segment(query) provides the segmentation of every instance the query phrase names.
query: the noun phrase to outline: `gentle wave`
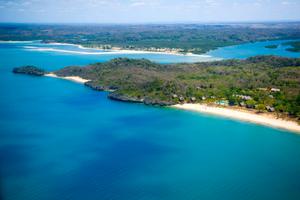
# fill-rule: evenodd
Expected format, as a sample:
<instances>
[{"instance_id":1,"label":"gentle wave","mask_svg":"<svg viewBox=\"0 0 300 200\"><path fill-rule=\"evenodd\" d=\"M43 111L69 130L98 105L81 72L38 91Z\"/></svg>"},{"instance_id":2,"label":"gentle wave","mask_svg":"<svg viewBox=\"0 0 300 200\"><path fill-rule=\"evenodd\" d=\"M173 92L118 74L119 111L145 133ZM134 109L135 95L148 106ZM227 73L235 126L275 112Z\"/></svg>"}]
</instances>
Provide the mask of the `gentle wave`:
<instances>
[{"instance_id":1,"label":"gentle wave","mask_svg":"<svg viewBox=\"0 0 300 200\"><path fill-rule=\"evenodd\" d=\"M12 44L23 43L21 44L28 43L33 43L38 41L10 41L12 40L6 41L0 40L0 43L8 43Z\"/></svg>"},{"instance_id":2,"label":"gentle wave","mask_svg":"<svg viewBox=\"0 0 300 200\"><path fill-rule=\"evenodd\" d=\"M89 48L83 47L83 46L78 44L64 43L50 42L52 43L41 43L47 45L63 46L72 46L76 47L80 49L92 49L94 48Z\"/></svg>"}]
</instances>

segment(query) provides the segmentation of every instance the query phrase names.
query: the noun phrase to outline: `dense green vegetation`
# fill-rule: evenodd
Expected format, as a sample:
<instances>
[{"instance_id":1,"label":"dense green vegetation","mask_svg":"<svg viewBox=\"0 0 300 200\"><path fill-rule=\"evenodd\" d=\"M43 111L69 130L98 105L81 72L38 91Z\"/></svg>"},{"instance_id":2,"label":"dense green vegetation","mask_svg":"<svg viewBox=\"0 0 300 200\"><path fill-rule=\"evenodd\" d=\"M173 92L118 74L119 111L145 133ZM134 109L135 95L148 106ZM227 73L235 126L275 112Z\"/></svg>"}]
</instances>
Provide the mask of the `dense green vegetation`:
<instances>
[{"instance_id":1,"label":"dense green vegetation","mask_svg":"<svg viewBox=\"0 0 300 200\"><path fill-rule=\"evenodd\" d=\"M184 102L209 102L216 103L234 105L238 105L250 108L255 108L262 112L266 111L283 113L300 118L300 59L287 58L268 56L259 56L250 58L246 60L230 60L204 63L184 64L169 64L167 65L157 64L144 59L138 60L123 58L114 59L106 63L99 63L84 67L67 67L54 72L60 76L79 76L83 78L93 80L88 84L93 87L98 86L99 91L106 88L117 90L111 94L117 99L128 98L145 103L166 105Z\"/></svg>"},{"instance_id":2,"label":"dense green vegetation","mask_svg":"<svg viewBox=\"0 0 300 200\"><path fill-rule=\"evenodd\" d=\"M274 49L275 49L279 46L277 45L268 45L266 46L265 47L265 48Z\"/></svg>"},{"instance_id":3,"label":"dense green vegetation","mask_svg":"<svg viewBox=\"0 0 300 200\"><path fill-rule=\"evenodd\" d=\"M36 76L42 76L46 73L45 71L34 66L25 66L21 67L15 68L13 70L14 73L26 74Z\"/></svg>"},{"instance_id":4,"label":"dense green vegetation","mask_svg":"<svg viewBox=\"0 0 300 200\"><path fill-rule=\"evenodd\" d=\"M285 45L289 45L293 47L290 48L287 48L288 51L295 52L300 52L300 41L295 41L291 42L285 43Z\"/></svg>"},{"instance_id":5,"label":"dense green vegetation","mask_svg":"<svg viewBox=\"0 0 300 200\"><path fill-rule=\"evenodd\" d=\"M211 24L207 25L201 24L172 24L134 25L51 25L29 24L0 24L0 40L42 40L45 42L61 42L79 44L90 47L97 47L109 49L115 47L130 49L157 50L160 51L170 50L180 52L203 53L216 48L230 45L256 41L280 39L293 39L300 38L300 27L299 23L276 23L254 24Z\"/></svg>"}]
</instances>

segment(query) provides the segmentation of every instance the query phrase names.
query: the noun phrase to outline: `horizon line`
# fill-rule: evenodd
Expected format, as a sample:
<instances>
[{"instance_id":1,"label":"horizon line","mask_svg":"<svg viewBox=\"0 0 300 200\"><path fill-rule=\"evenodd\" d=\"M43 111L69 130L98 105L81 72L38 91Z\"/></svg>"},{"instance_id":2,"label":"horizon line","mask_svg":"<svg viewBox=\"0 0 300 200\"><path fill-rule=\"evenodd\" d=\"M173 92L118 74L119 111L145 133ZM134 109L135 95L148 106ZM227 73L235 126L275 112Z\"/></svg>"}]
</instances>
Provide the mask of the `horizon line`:
<instances>
[{"instance_id":1,"label":"horizon line","mask_svg":"<svg viewBox=\"0 0 300 200\"><path fill-rule=\"evenodd\" d=\"M0 22L0 24L53 24L62 25L66 24L82 25L86 24L95 25L133 25L162 24L248 24L261 23L265 24L270 23L300 23L300 19L296 19L298 20L258 20L253 20L245 21L247 20L241 21L178 21L152 22L4 22Z\"/></svg>"}]
</instances>

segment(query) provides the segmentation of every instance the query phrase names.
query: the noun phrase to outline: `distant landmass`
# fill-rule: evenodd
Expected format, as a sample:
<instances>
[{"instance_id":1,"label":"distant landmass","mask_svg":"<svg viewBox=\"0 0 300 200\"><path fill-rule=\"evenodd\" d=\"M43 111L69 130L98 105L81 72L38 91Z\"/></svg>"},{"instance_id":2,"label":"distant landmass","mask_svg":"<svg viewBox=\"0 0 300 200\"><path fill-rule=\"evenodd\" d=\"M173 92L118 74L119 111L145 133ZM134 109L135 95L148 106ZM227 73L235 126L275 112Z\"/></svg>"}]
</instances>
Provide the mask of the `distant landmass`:
<instances>
[{"instance_id":1,"label":"distant landmass","mask_svg":"<svg viewBox=\"0 0 300 200\"><path fill-rule=\"evenodd\" d=\"M296 22L291 23L247 23L225 24L165 24L131 25L70 25L32 24L0 24L0 40L13 40L17 41L32 40L41 40L48 43L54 42L78 44L89 47L104 49L118 49L137 50L163 52L182 53L187 53L202 54L220 47L228 46L250 42L271 40L288 39L300 39L300 23Z\"/></svg>"},{"instance_id":2,"label":"distant landmass","mask_svg":"<svg viewBox=\"0 0 300 200\"><path fill-rule=\"evenodd\" d=\"M300 41L295 41L291 42L285 43L285 45L290 45L291 47L292 48L287 48L288 51L295 52L300 52Z\"/></svg>"},{"instance_id":3,"label":"distant landmass","mask_svg":"<svg viewBox=\"0 0 300 200\"><path fill-rule=\"evenodd\" d=\"M269 45L265 46L265 48L274 49L278 48L278 45Z\"/></svg>"}]
</instances>

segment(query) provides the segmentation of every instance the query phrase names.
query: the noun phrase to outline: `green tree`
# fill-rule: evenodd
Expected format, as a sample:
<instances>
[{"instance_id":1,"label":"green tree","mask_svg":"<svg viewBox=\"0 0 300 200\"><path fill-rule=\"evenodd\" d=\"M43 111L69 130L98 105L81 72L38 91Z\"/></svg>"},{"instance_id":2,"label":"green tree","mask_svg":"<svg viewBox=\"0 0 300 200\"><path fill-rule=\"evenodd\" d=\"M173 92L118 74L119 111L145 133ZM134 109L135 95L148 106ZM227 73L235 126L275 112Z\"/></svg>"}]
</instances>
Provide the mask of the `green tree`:
<instances>
[{"instance_id":1,"label":"green tree","mask_svg":"<svg viewBox=\"0 0 300 200\"><path fill-rule=\"evenodd\" d=\"M259 111L257 112L261 112L265 111L265 105L263 104L258 104L256 107L256 109Z\"/></svg>"},{"instance_id":2,"label":"green tree","mask_svg":"<svg viewBox=\"0 0 300 200\"><path fill-rule=\"evenodd\" d=\"M254 100L248 100L244 103L246 103L246 107L249 108L255 108L255 106L257 102Z\"/></svg>"}]
</instances>

